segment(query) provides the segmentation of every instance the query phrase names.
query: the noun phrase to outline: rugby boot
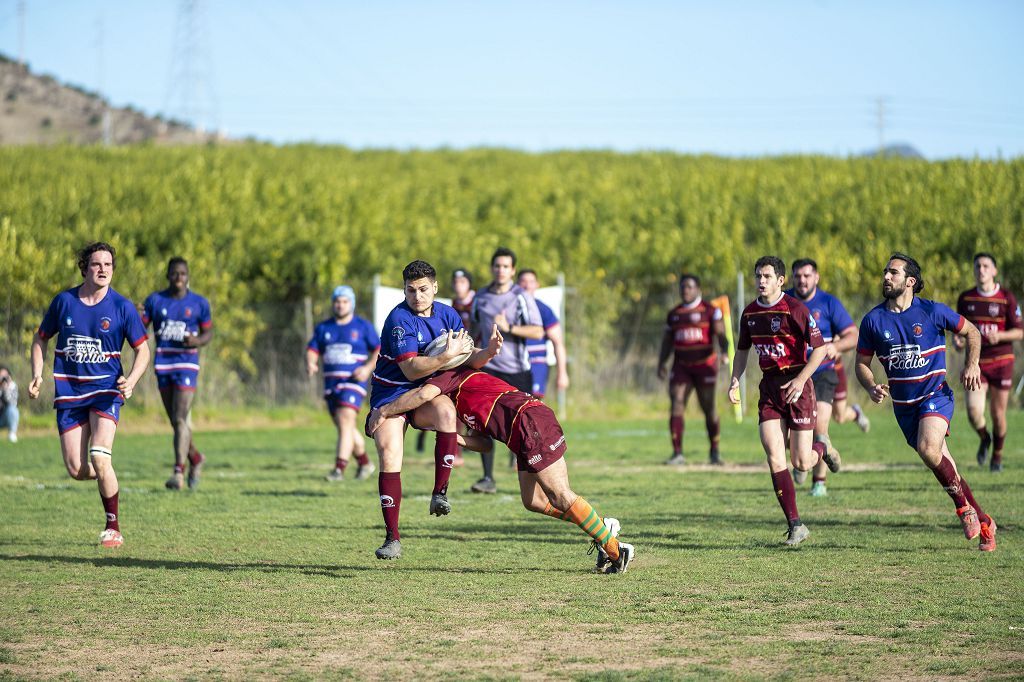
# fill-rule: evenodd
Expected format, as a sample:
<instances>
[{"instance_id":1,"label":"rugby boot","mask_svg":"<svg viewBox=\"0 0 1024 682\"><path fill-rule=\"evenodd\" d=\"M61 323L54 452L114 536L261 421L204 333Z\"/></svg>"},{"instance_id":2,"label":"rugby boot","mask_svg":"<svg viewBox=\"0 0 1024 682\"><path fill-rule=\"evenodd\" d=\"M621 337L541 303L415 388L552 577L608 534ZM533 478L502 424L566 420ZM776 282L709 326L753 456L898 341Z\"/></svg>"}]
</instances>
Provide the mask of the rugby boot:
<instances>
[{"instance_id":1,"label":"rugby boot","mask_svg":"<svg viewBox=\"0 0 1024 682\"><path fill-rule=\"evenodd\" d=\"M471 486L471 491L475 493L493 494L497 493L496 484L493 478L487 477L483 477Z\"/></svg>"},{"instance_id":2,"label":"rugby boot","mask_svg":"<svg viewBox=\"0 0 1024 682\"><path fill-rule=\"evenodd\" d=\"M794 482L798 485L804 484L808 472L793 468L792 473Z\"/></svg>"},{"instance_id":3,"label":"rugby boot","mask_svg":"<svg viewBox=\"0 0 1024 682\"><path fill-rule=\"evenodd\" d=\"M332 482L339 482L344 481L344 473L342 469L336 467L329 473L325 476L325 480Z\"/></svg>"},{"instance_id":4,"label":"rugby boot","mask_svg":"<svg viewBox=\"0 0 1024 682\"><path fill-rule=\"evenodd\" d=\"M429 514L440 517L441 516L448 515L451 511L451 506L445 494L443 493L433 493L429 505Z\"/></svg>"},{"instance_id":5,"label":"rugby boot","mask_svg":"<svg viewBox=\"0 0 1024 682\"><path fill-rule=\"evenodd\" d=\"M988 451L992 441L991 435L987 435L980 440L979 447L977 453L977 460L978 466L984 466L988 458Z\"/></svg>"},{"instance_id":6,"label":"rugby boot","mask_svg":"<svg viewBox=\"0 0 1024 682\"><path fill-rule=\"evenodd\" d=\"M596 548L597 554L597 558L594 572L599 573L605 573L612 561L603 548L596 540L592 540L590 549L588 551L588 555L594 552ZM603 518L603 523L609 530L611 534L610 537L617 537L621 524L617 519L611 517Z\"/></svg>"},{"instance_id":7,"label":"rugby boot","mask_svg":"<svg viewBox=\"0 0 1024 682\"><path fill-rule=\"evenodd\" d=\"M861 431L865 433L870 432L870 421L863 411L859 404L854 404L852 407L856 415L856 422Z\"/></svg>"},{"instance_id":8,"label":"rugby boot","mask_svg":"<svg viewBox=\"0 0 1024 682\"><path fill-rule=\"evenodd\" d=\"M809 529L803 524L801 523L790 527L787 533L787 539L784 541L784 545L789 546L794 546L798 545L808 538L810 534Z\"/></svg>"},{"instance_id":9,"label":"rugby boot","mask_svg":"<svg viewBox=\"0 0 1024 682\"><path fill-rule=\"evenodd\" d=\"M606 572L608 574L619 573L623 573L627 571L629 565L635 556L635 550L632 544L619 542L619 558L612 561Z\"/></svg>"},{"instance_id":10,"label":"rugby boot","mask_svg":"<svg viewBox=\"0 0 1024 682\"><path fill-rule=\"evenodd\" d=\"M709 464L717 466L719 465L723 465L723 462L720 456L719 450L716 448L710 450L709 459Z\"/></svg>"},{"instance_id":11,"label":"rugby boot","mask_svg":"<svg viewBox=\"0 0 1024 682\"><path fill-rule=\"evenodd\" d=\"M123 537L119 531L108 528L101 532L99 539L101 546L105 548L116 548L121 546L124 542Z\"/></svg>"},{"instance_id":12,"label":"rugby boot","mask_svg":"<svg viewBox=\"0 0 1024 682\"><path fill-rule=\"evenodd\" d=\"M357 470L355 479L359 481L367 480L376 470L375 466L371 461L365 465L360 465Z\"/></svg>"},{"instance_id":13,"label":"rugby boot","mask_svg":"<svg viewBox=\"0 0 1024 682\"><path fill-rule=\"evenodd\" d=\"M823 497L827 496L827 491L826 484L822 481L817 481L812 484L810 491L810 495L813 497Z\"/></svg>"},{"instance_id":14,"label":"rugby boot","mask_svg":"<svg viewBox=\"0 0 1024 682\"><path fill-rule=\"evenodd\" d=\"M1003 471L1003 464L1001 458L997 460L994 456L989 465L990 472L999 473Z\"/></svg>"},{"instance_id":15,"label":"rugby boot","mask_svg":"<svg viewBox=\"0 0 1024 682\"><path fill-rule=\"evenodd\" d=\"M957 509L957 516L960 518L965 536L969 541L979 536L981 529L978 515L974 508L969 505Z\"/></svg>"},{"instance_id":16,"label":"rugby boot","mask_svg":"<svg viewBox=\"0 0 1024 682\"><path fill-rule=\"evenodd\" d=\"M188 488L193 490L198 487L202 467L206 460L205 456L198 452L194 462L191 458L189 461L189 471L187 481Z\"/></svg>"},{"instance_id":17,"label":"rugby boot","mask_svg":"<svg viewBox=\"0 0 1024 682\"><path fill-rule=\"evenodd\" d=\"M378 559L385 560L389 560L396 559L401 557L401 545L399 540L387 537L383 545L376 550L375 549L375 554Z\"/></svg>"},{"instance_id":18,"label":"rugby boot","mask_svg":"<svg viewBox=\"0 0 1024 682\"><path fill-rule=\"evenodd\" d=\"M980 536L979 551L994 551L996 548L996 540L995 536L997 528L995 521L989 516L989 521L980 523Z\"/></svg>"},{"instance_id":19,"label":"rugby boot","mask_svg":"<svg viewBox=\"0 0 1024 682\"><path fill-rule=\"evenodd\" d=\"M175 472L165 483L165 487L170 490L181 490L185 484L184 474L180 472Z\"/></svg>"},{"instance_id":20,"label":"rugby boot","mask_svg":"<svg viewBox=\"0 0 1024 682\"><path fill-rule=\"evenodd\" d=\"M839 452L833 449L829 441L824 439L822 439L817 442L821 442L826 448L825 452L822 456L822 461L824 461L828 468L833 473L839 472L841 465L841 458Z\"/></svg>"},{"instance_id":21,"label":"rugby boot","mask_svg":"<svg viewBox=\"0 0 1024 682\"><path fill-rule=\"evenodd\" d=\"M686 463L685 456L681 453L675 453L663 463L666 465L672 466L685 465Z\"/></svg>"}]
</instances>

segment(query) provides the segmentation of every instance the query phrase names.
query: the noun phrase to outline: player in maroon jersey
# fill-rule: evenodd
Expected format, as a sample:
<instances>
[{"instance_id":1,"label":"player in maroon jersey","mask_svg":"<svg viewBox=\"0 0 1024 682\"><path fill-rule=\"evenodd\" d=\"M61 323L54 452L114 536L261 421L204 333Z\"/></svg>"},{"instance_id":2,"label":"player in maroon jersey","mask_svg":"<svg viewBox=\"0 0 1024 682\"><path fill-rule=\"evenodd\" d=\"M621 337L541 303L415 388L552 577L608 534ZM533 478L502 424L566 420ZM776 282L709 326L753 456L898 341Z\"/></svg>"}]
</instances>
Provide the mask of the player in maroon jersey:
<instances>
[{"instance_id":1,"label":"player in maroon jersey","mask_svg":"<svg viewBox=\"0 0 1024 682\"><path fill-rule=\"evenodd\" d=\"M699 403L704 415L710 446L710 464L722 464L719 453L720 424L716 409L715 394L719 365L728 366L728 349L721 310L707 302L703 301L699 278L695 274L683 273L679 281L681 303L669 312L658 360L658 378L663 380L669 377L670 415L670 429L673 451L672 455L665 463L671 465L685 464L682 448L685 409L691 394L696 391ZM669 357L674 358L670 376L668 366ZM717 342L720 355L716 355L713 340Z\"/></svg>"},{"instance_id":2,"label":"player in maroon jersey","mask_svg":"<svg viewBox=\"0 0 1024 682\"><path fill-rule=\"evenodd\" d=\"M991 472L1002 471L1002 455L1007 429L1006 414L1014 364L1013 341L1024 338L1020 306L1012 293L1004 289L994 280L998 272L995 256L983 252L975 255L973 260L976 287L962 293L958 300L957 311L977 327L982 335L980 363L983 387L967 392L966 397L969 421L980 437L977 461L979 466L983 466L988 456L988 448L992 445ZM985 418L986 383L992 421L992 434L988 429ZM954 336L954 344L962 349L965 341L959 336Z\"/></svg>"},{"instance_id":3,"label":"player in maroon jersey","mask_svg":"<svg viewBox=\"0 0 1024 682\"><path fill-rule=\"evenodd\" d=\"M793 481L787 466L785 454L785 429L788 428L792 466L799 471L808 471L823 459L834 472L837 468L823 442L813 440L813 431L816 421L816 399L811 377L826 355L821 333L805 304L781 291L785 278L785 264L776 256L762 256L755 264L754 273L759 296L743 310L740 320L740 329L728 397L734 405L740 402L739 378L745 371L751 346L756 350L763 377L760 383L759 434L767 456L774 489L789 524L786 545L795 546L807 538L810 532L799 518ZM808 357L807 348L813 349Z\"/></svg>"},{"instance_id":4,"label":"player in maroon jersey","mask_svg":"<svg viewBox=\"0 0 1024 682\"><path fill-rule=\"evenodd\" d=\"M576 524L590 536L598 550L597 571L608 573L624 572L635 555L634 546L617 540L620 524L617 519L600 517L588 502L570 489L566 464L563 455L566 449L565 437L553 411L541 401L489 373L467 368L459 368L434 374L422 387L411 390L371 413L367 422L367 433L371 434L385 419L414 409L440 395L447 395L455 405L459 419L472 429L506 444L516 454L522 501L525 509Z\"/></svg>"}]
</instances>

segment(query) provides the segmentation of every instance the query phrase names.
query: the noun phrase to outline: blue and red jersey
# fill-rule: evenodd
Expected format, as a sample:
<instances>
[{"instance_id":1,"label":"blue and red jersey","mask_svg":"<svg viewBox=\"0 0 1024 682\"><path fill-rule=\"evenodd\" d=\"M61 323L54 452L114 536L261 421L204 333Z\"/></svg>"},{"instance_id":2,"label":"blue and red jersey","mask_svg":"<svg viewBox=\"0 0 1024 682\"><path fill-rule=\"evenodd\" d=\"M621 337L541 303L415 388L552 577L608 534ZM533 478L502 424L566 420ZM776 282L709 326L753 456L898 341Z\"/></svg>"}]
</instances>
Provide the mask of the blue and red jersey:
<instances>
[{"instance_id":1,"label":"blue and red jersey","mask_svg":"<svg viewBox=\"0 0 1024 682\"><path fill-rule=\"evenodd\" d=\"M526 345L531 365L542 365L547 366L547 332L553 327L559 325L559 319L552 309L547 305L538 299L534 299L541 316L541 323L545 332L545 337L539 340L531 339L526 339Z\"/></svg>"},{"instance_id":2,"label":"blue and red jersey","mask_svg":"<svg viewBox=\"0 0 1024 682\"><path fill-rule=\"evenodd\" d=\"M877 356L887 375L891 398L896 407L914 405L941 391L945 383L946 367L946 331L960 332L966 322L965 318L942 303L915 297L910 307L901 313L888 311L884 303L872 309L861 322L857 354L868 357Z\"/></svg>"},{"instance_id":3,"label":"blue and red jersey","mask_svg":"<svg viewBox=\"0 0 1024 682\"><path fill-rule=\"evenodd\" d=\"M340 324L333 318L322 321L316 327L312 337L307 345L307 349L316 352L323 362L324 389L326 394L345 388L352 389L365 396L366 382L358 382L351 380L352 372L366 362L371 354L381 347L380 338L370 322L360 316L353 316L348 323Z\"/></svg>"},{"instance_id":4,"label":"blue and red jersey","mask_svg":"<svg viewBox=\"0 0 1024 682\"><path fill-rule=\"evenodd\" d=\"M381 334L381 351L373 374L370 403L374 409L388 403L402 394L423 384L426 378L409 381L398 364L420 354L432 340L449 332L463 329L462 317L452 307L436 301L432 305L431 316L422 317L415 314L404 301L393 309L386 319Z\"/></svg>"},{"instance_id":5,"label":"blue and red jersey","mask_svg":"<svg viewBox=\"0 0 1024 682\"><path fill-rule=\"evenodd\" d=\"M123 375L121 351L126 340L134 349L146 342L147 333L134 304L110 287L101 302L91 306L84 304L79 298L80 287L74 287L59 294L53 299L37 332L43 340L56 336L53 371L55 382L54 407L58 409L88 406L100 401L109 401L112 395L116 402L123 402L116 385L119 377Z\"/></svg>"},{"instance_id":6,"label":"blue and red jersey","mask_svg":"<svg viewBox=\"0 0 1024 682\"><path fill-rule=\"evenodd\" d=\"M175 298L168 289L150 294L144 302L142 320L144 325L152 324L156 341L154 368L157 375L166 374L183 371L199 371L199 348L184 346L184 339L189 336L197 336L212 326L212 318L210 305L207 299L188 290L183 298Z\"/></svg>"},{"instance_id":7,"label":"blue and red jersey","mask_svg":"<svg viewBox=\"0 0 1024 682\"><path fill-rule=\"evenodd\" d=\"M834 296L820 289L816 289L814 295L809 299L802 299L797 296L794 289L789 289L786 293L797 298L808 308L821 333L823 343L831 343L843 332L856 326L852 318L839 300ZM814 374L835 369L836 362L826 357L820 364ZM808 348L808 360L812 349Z\"/></svg>"}]
</instances>

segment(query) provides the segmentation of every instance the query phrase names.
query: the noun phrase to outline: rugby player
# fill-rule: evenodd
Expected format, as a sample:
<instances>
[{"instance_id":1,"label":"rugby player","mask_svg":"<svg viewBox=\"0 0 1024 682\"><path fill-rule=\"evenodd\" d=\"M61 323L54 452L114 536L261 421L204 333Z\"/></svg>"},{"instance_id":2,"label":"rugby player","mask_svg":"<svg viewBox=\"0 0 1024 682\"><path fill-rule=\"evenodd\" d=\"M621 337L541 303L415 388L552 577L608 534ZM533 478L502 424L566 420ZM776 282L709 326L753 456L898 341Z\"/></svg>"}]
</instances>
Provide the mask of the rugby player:
<instances>
[{"instance_id":1,"label":"rugby player","mask_svg":"<svg viewBox=\"0 0 1024 682\"><path fill-rule=\"evenodd\" d=\"M545 334L535 299L515 283L516 254L510 249L499 247L491 257L492 282L475 294L471 316L473 325L471 330L477 346L484 347L495 324L504 338L504 352L492 359L483 369L524 392L530 392L533 382L530 359L527 346L528 340L541 340ZM493 471L494 452L490 451L481 454L483 477L471 486L472 492L493 494L497 491Z\"/></svg>"},{"instance_id":2,"label":"rugby player","mask_svg":"<svg viewBox=\"0 0 1024 682\"><path fill-rule=\"evenodd\" d=\"M366 428L371 432L388 417L414 409L442 395L449 397L454 402L459 419L469 427L506 444L516 455L522 503L527 510L564 520L578 526L591 537L598 552L596 571L612 573L625 572L635 555L634 546L618 542L619 520L612 518L602 519L587 501L570 489L564 454L566 449L565 437L553 411L541 401L492 375L472 369L459 368L438 373L427 379L425 384L371 413Z\"/></svg>"},{"instance_id":3,"label":"rugby player","mask_svg":"<svg viewBox=\"0 0 1024 682\"><path fill-rule=\"evenodd\" d=\"M188 488L197 488L200 472L206 457L194 446L190 413L198 383L199 363L199 348L208 344L213 336L211 309L207 299L191 291L189 287L190 275L187 261L179 256L169 259L166 275L168 283L167 289L150 294L143 303L142 320L145 327L152 324L156 341L154 368L163 405L173 430L174 465L172 475L165 483L167 489L180 490L185 482L184 474L186 458L189 464Z\"/></svg>"},{"instance_id":4,"label":"rugby player","mask_svg":"<svg viewBox=\"0 0 1024 682\"><path fill-rule=\"evenodd\" d=\"M151 357L145 328L134 305L110 287L115 267L115 249L103 241L85 246L78 254L78 266L83 278L82 284L62 292L53 299L33 340L31 350L32 380L28 387L29 398L37 399L40 393L46 349L50 338L57 336L53 369L55 384L54 406L64 462L69 475L78 480L96 479L106 518L106 525L99 537L101 546L111 548L122 546L124 540L119 528L118 483L111 456L121 405L130 398ZM121 349L126 340L134 350L133 366L127 377L122 374Z\"/></svg>"},{"instance_id":5,"label":"rugby player","mask_svg":"<svg viewBox=\"0 0 1024 682\"><path fill-rule=\"evenodd\" d=\"M812 376L816 401L816 419L813 438L824 442L837 467L840 466L840 455L832 446L828 431L833 412L833 403L838 384L838 376L834 366L843 353L856 347L858 332L857 326L839 299L818 287L820 277L816 262L808 257L793 261L792 270L794 287L785 293L797 298L807 307L821 334L825 353L824 358ZM813 480L810 492L812 496L827 496L826 479L829 466L823 461L815 465L812 474ZM796 484L802 484L807 474L794 468L793 474Z\"/></svg>"},{"instance_id":6,"label":"rugby player","mask_svg":"<svg viewBox=\"0 0 1024 682\"><path fill-rule=\"evenodd\" d=\"M552 309L541 300L534 298L539 312L545 336L541 340L527 339L526 345L531 364L532 386L530 393L541 400L545 397L549 371L547 360L547 341L551 341L554 351L556 366L556 390L566 390L569 386L570 382L567 370L567 355L561 325L558 317ZM539 286L539 281L535 271L531 269L523 269L518 272L517 284L532 297Z\"/></svg>"},{"instance_id":7,"label":"rugby player","mask_svg":"<svg viewBox=\"0 0 1024 682\"><path fill-rule=\"evenodd\" d=\"M897 252L892 254L884 270L882 284L883 302L871 310L861 321L856 370L858 379L875 403L891 396L895 416L909 446L914 448L953 501L967 539L980 536L979 550L992 551L996 546L996 523L977 503L968 484L959 473L945 441L954 410L953 392L946 382L945 332L952 331L966 340L966 360L960 379L967 391L975 391L981 388L980 352L982 335L972 323L943 304L914 296L925 287L920 267L911 256ZM877 355L888 379L888 384L876 384L871 366L872 358Z\"/></svg>"},{"instance_id":8,"label":"rugby player","mask_svg":"<svg viewBox=\"0 0 1024 682\"><path fill-rule=\"evenodd\" d=\"M760 385L759 414L759 434L766 453L775 492L789 525L785 545L796 546L809 537L809 531L799 518L793 480L789 472L785 456L786 428L788 432L792 466L798 470L807 472L824 459L835 471L835 467L823 441L814 441L813 432L816 422L816 400L811 377L826 355L820 331L805 305L782 291L785 275L785 264L776 256L763 256L756 261L754 270L759 296L743 310L740 320L740 331L728 396L732 404L740 404L739 378L745 371L751 346L756 350L763 375Z\"/></svg>"},{"instance_id":9,"label":"rugby player","mask_svg":"<svg viewBox=\"0 0 1024 682\"><path fill-rule=\"evenodd\" d=\"M669 312L658 359L657 375L660 380L669 379L670 415L669 427L673 451L665 465L682 465L686 462L682 449L685 409L691 395L695 390L702 411L710 444L709 460L712 465L722 465L719 451L720 423L716 408L715 393L719 366L728 366L728 346L725 334L722 311L703 300L699 276L689 273L682 273L679 280L681 303ZM671 357L673 362L669 375L668 361ZM714 341L722 355L716 355Z\"/></svg>"},{"instance_id":10,"label":"rugby player","mask_svg":"<svg viewBox=\"0 0 1024 682\"><path fill-rule=\"evenodd\" d=\"M1021 309L1014 295L995 281L998 271L995 257L989 253L977 253L973 260L976 287L961 294L958 300L957 311L978 328L981 335L981 352L980 356L981 386L978 390L967 391L966 398L969 421L980 437L977 460L979 466L985 465L990 445L992 452L990 471L1002 471L1002 456L1007 430L1006 414L1014 365L1013 341L1024 338ZM986 384L992 421L992 434L988 429L985 418ZM963 347L962 337L953 337L958 349Z\"/></svg>"},{"instance_id":11,"label":"rugby player","mask_svg":"<svg viewBox=\"0 0 1024 682\"><path fill-rule=\"evenodd\" d=\"M461 318L453 308L434 300L438 290L436 271L429 263L419 260L408 263L403 272L405 300L390 312L382 329L380 354L372 376L370 408L380 408L420 385L445 364L473 348L472 340L463 328ZM410 422L418 428L432 428L437 431L435 445L435 479L429 509L430 514L440 516L449 513L451 508L446 496L452 465L459 444L456 428L457 421L453 404L447 397L440 396L408 413L402 412L386 419L372 434L380 460L379 493L386 531L384 544L375 551L378 559L394 559L402 556L398 524L402 492L401 473L404 450L404 434ZM475 351L466 362L470 367L481 367L501 349L501 337L493 333L487 348ZM431 341L445 334L448 339L446 350L436 356L427 356L422 354Z\"/></svg>"},{"instance_id":12,"label":"rugby player","mask_svg":"<svg viewBox=\"0 0 1024 682\"><path fill-rule=\"evenodd\" d=\"M372 324L368 320L355 315L356 297L352 287L342 285L335 288L332 294L332 317L319 323L307 345L305 354L307 373L311 377L317 373L320 359L323 363L324 397L328 411L336 427L337 435L334 467L325 479L335 482L344 480L344 472L353 453L358 463L355 480L366 480L376 469L367 457L363 436L357 431L356 418L366 394L367 383L380 352L380 339Z\"/></svg>"},{"instance_id":13,"label":"rugby player","mask_svg":"<svg viewBox=\"0 0 1024 682\"><path fill-rule=\"evenodd\" d=\"M860 430L865 433L870 430L870 420L858 403L848 405L848 381L842 357L836 357L834 367L837 377L837 382L832 407L832 420L839 424L843 424L855 421Z\"/></svg>"}]
</instances>

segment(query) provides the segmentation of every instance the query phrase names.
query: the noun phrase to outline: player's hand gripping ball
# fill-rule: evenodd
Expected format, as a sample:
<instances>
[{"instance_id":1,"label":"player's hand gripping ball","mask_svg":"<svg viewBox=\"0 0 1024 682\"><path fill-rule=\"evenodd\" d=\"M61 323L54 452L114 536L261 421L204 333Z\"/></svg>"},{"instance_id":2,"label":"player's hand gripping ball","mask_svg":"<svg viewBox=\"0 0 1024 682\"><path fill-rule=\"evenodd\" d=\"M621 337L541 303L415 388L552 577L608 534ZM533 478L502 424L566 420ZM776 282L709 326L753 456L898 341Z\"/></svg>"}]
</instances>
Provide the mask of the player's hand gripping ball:
<instances>
[{"instance_id":1,"label":"player's hand gripping ball","mask_svg":"<svg viewBox=\"0 0 1024 682\"><path fill-rule=\"evenodd\" d=\"M465 362L473 354L473 346L472 341L464 331L462 331L454 336L454 342L461 351L441 366L440 370L447 370L457 367ZM448 346L449 334L444 334L434 339L424 350L424 355L431 357L435 357L445 353Z\"/></svg>"}]
</instances>

